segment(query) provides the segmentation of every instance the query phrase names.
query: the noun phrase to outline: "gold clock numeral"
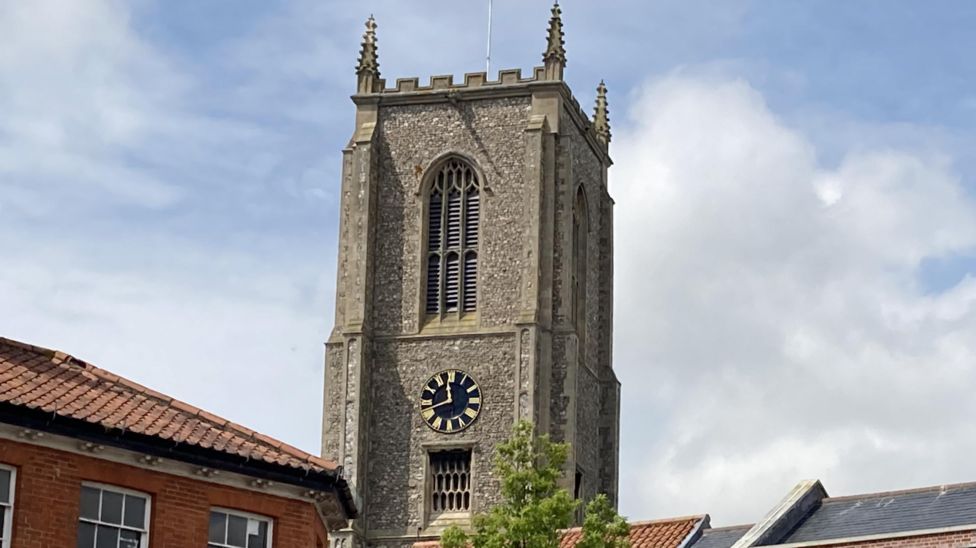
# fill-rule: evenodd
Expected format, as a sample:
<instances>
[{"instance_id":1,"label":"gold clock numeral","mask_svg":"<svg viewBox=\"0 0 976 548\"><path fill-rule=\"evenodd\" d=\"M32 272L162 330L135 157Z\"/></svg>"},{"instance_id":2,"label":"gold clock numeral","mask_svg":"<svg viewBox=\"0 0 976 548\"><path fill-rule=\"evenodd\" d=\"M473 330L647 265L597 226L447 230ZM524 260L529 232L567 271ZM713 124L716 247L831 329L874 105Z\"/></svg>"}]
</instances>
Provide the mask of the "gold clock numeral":
<instances>
[{"instance_id":1,"label":"gold clock numeral","mask_svg":"<svg viewBox=\"0 0 976 548\"><path fill-rule=\"evenodd\" d=\"M452 384L455 382L456 376L456 372L455 370L451 370L449 371L448 372L448 377L447 382Z\"/></svg>"},{"instance_id":2,"label":"gold clock numeral","mask_svg":"<svg viewBox=\"0 0 976 548\"><path fill-rule=\"evenodd\" d=\"M465 381L469 378L466 373L463 373L459 384L462 386L464 385Z\"/></svg>"},{"instance_id":3,"label":"gold clock numeral","mask_svg":"<svg viewBox=\"0 0 976 548\"><path fill-rule=\"evenodd\" d=\"M478 390L478 386L477 384L474 384L466 390L468 391L466 392L470 393L476 390Z\"/></svg>"},{"instance_id":4,"label":"gold clock numeral","mask_svg":"<svg viewBox=\"0 0 976 548\"><path fill-rule=\"evenodd\" d=\"M445 383L444 379L442 375L438 375L434 378L437 385L438 387L443 386Z\"/></svg>"},{"instance_id":5,"label":"gold clock numeral","mask_svg":"<svg viewBox=\"0 0 976 548\"><path fill-rule=\"evenodd\" d=\"M432 409L424 409L421 413L422 417L425 421L429 421L434 414L434 410Z\"/></svg>"},{"instance_id":6,"label":"gold clock numeral","mask_svg":"<svg viewBox=\"0 0 976 548\"><path fill-rule=\"evenodd\" d=\"M450 433L453 429L453 421L452 419L448 419L445 423L445 431Z\"/></svg>"},{"instance_id":7,"label":"gold clock numeral","mask_svg":"<svg viewBox=\"0 0 976 548\"><path fill-rule=\"evenodd\" d=\"M430 406L434 403L433 402L432 399L421 399L421 406L425 407Z\"/></svg>"},{"instance_id":8,"label":"gold clock numeral","mask_svg":"<svg viewBox=\"0 0 976 548\"><path fill-rule=\"evenodd\" d=\"M441 417L436 417L433 422L432 426L436 429L441 429L444 421Z\"/></svg>"},{"instance_id":9,"label":"gold clock numeral","mask_svg":"<svg viewBox=\"0 0 976 548\"><path fill-rule=\"evenodd\" d=\"M469 407L464 410L464 414L473 419L477 416L477 412L472 409Z\"/></svg>"},{"instance_id":10,"label":"gold clock numeral","mask_svg":"<svg viewBox=\"0 0 976 548\"><path fill-rule=\"evenodd\" d=\"M474 396L476 397L470 397L468 401L469 404L479 404L481 403L481 399L482 398Z\"/></svg>"},{"instance_id":11,"label":"gold clock numeral","mask_svg":"<svg viewBox=\"0 0 976 548\"><path fill-rule=\"evenodd\" d=\"M432 394L436 393L435 392L435 389L430 387L429 385L425 385L424 390L425 394L426 392L430 392Z\"/></svg>"}]
</instances>

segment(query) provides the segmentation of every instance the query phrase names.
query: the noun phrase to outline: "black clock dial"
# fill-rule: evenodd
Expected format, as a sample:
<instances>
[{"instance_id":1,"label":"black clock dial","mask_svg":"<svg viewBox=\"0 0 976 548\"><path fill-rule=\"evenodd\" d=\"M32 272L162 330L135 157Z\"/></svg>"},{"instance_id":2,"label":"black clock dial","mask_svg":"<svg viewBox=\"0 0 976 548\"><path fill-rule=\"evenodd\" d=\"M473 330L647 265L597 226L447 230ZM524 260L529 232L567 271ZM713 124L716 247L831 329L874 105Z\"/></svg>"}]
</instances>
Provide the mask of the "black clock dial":
<instances>
[{"instance_id":1,"label":"black clock dial","mask_svg":"<svg viewBox=\"0 0 976 548\"><path fill-rule=\"evenodd\" d=\"M455 369L451 369L434 374L425 384L420 394L420 415L427 425L438 432L449 433L457 432L467 427L478 417L482 404L480 387L466 372Z\"/></svg>"}]
</instances>

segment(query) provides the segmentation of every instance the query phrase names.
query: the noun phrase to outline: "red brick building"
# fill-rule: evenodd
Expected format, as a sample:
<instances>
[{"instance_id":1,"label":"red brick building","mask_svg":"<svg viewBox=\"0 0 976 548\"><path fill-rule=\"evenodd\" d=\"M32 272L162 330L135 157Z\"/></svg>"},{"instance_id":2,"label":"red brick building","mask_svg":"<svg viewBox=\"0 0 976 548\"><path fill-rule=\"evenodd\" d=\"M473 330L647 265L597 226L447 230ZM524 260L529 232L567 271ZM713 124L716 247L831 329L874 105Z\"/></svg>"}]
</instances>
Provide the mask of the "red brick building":
<instances>
[{"instance_id":1,"label":"red brick building","mask_svg":"<svg viewBox=\"0 0 976 548\"><path fill-rule=\"evenodd\" d=\"M163 548L201 547L228 548L325 548L328 544L328 530L342 527L358 513L352 494L337 465L137 384L66 354L0 338L0 548L70 547Z\"/></svg>"}]
</instances>

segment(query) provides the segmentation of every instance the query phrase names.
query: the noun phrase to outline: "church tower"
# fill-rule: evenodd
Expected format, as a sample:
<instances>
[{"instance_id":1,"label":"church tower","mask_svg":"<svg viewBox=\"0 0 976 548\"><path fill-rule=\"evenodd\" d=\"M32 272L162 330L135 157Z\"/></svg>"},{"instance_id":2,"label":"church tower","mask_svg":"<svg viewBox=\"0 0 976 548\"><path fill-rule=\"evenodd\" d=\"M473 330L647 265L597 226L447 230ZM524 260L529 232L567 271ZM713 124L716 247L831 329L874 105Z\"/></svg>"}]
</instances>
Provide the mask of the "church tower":
<instances>
[{"instance_id":1,"label":"church tower","mask_svg":"<svg viewBox=\"0 0 976 548\"><path fill-rule=\"evenodd\" d=\"M323 456L337 460L360 498L361 517L334 538L345 548L364 546L401 546L435 538L450 524L464 525L498 500L499 485L491 470L496 444L509 436L516 421L530 420L540 432L572 444L564 486L584 501L602 492L616 502L618 475L619 386L611 362L613 282L612 202L607 185L610 134L605 85L598 85L594 117L585 114L562 78L566 63L560 7L553 6L542 64L525 77L520 70L502 70L494 80L485 73L468 73L460 83L449 76L434 76L425 85L417 78L400 78L390 87L380 75L375 20L368 19L357 68L356 113L352 138L343 152L335 325L326 347Z\"/></svg>"}]
</instances>

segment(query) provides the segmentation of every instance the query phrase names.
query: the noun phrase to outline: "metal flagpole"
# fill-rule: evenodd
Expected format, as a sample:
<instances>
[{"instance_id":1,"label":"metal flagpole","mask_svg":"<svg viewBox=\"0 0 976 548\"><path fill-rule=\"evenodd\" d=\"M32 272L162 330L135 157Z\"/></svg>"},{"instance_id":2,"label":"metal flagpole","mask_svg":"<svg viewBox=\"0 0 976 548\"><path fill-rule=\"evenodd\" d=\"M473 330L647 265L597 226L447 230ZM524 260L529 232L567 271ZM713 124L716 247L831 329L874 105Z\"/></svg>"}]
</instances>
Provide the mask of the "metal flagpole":
<instances>
[{"instance_id":1,"label":"metal flagpole","mask_svg":"<svg viewBox=\"0 0 976 548\"><path fill-rule=\"evenodd\" d=\"M492 21L492 0L488 0L488 36L487 43L486 66L486 77L490 77L490 69L491 47Z\"/></svg>"}]
</instances>

